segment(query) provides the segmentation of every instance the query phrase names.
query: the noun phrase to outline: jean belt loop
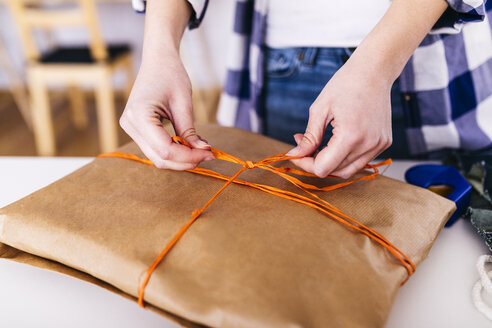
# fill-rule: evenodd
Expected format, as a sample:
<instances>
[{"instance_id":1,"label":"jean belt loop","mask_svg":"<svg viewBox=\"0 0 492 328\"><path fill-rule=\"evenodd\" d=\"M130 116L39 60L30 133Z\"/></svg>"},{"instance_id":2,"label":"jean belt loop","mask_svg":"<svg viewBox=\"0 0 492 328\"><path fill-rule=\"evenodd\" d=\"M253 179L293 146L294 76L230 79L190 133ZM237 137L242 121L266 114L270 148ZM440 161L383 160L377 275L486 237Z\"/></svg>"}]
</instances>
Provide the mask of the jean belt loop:
<instances>
[{"instance_id":1,"label":"jean belt loop","mask_svg":"<svg viewBox=\"0 0 492 328\"><path fill-rule=\"evenodd\" d=\"M313 66L315 63L316 57L318 53L318 48L314 47L310 47L308 48L307 48L304 55L303 62L306 65Z\"/></svg>"}]
</instances>

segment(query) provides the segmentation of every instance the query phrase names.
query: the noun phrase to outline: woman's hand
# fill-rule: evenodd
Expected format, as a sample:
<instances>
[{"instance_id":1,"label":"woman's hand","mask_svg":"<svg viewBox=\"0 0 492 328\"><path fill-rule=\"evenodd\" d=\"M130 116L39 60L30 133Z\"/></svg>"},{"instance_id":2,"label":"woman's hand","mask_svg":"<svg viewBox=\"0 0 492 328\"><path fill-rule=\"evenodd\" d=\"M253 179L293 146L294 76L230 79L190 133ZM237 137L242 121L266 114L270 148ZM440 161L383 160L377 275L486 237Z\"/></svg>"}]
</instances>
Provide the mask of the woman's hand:
<instances>
[{"instance_id":1,"label":"woman's hand","mask_svg":"<svg viewBox=\"0 0 492 328\"><path fill-rule=\"evenodd\" d=\"M158 168L165 168L177 170L185 170L194 168L202 161L215 159L208 143L197 135L193 123L192 96L191 83L180 58L179 53L180 41L191 13L189 3L183 0L171 0L167 1L153 0L147 0L147 7L142 64L125 109L120 121L122 127L139 146L144 153ZM176 134L184 139L191 145L193 149L174 143L169 135L163 127L161 122L162 118L170 120L174 127Z\"/></svg>"},{"instance_id":2,"label":"woman's hand","mask_svg":"<svg viewBox=\"0 0 492 328\"><path fill-rule=\"evenodd\" d=\"M287 155L304 156L311 156L291 161L299 167L320 177L325 177L330 174L344 178L348 178L361 169L383 151L391 145L392 139L390 93L392 81L381 77L377 72L372 72L364 67L364 62L357 62L355 58L348 61L333 77L327 84L310 108L308 125L304 134L298 134L294 136L298 146ZM315 153L320 144L329 123L333 128L333 136L319 153Z\"/></svg>"},{"instance_id":3,"label":"woman's hand","mask_svg":"<svg viewBox=\"0 0 492 328\"><path fill-rule=\"evenodd\" d=\"M163 60L158 65L154 63L149 67L142 64L125 109L119 123L125 131L139 146L144 153L157 167L178 170L185 170L194 168L202 161L215 159L207 142L199 137L196 133L193 123L192 94L190 81L178 54L170 53L162 55ZM186 140L194 149L174 143L169 135L163 127L161 122L162 118L170 120L174 127L176 134Z\"/></svg>"},{"instance_id":4,"label":"woman's hand","mask_svg":"<svg viewBox=\"0 0 492 328\"><path fill-rule=\"evenodd\" d=\"M429 31L448 6L445 0L393 0L390 8L375 27L357 48L352 56L327 84L310 109L310 115L306 133L294 136L298 144L288 155L303 156L313 156L292 161L298 166L321 177L325 177L330 174L346 178L350 177L391 144L391 125L390 92L391 86L401 72L407 61ZM328 124L332 124L334 134L327 146L315 154Z\"/></svg>"}]
</instances>

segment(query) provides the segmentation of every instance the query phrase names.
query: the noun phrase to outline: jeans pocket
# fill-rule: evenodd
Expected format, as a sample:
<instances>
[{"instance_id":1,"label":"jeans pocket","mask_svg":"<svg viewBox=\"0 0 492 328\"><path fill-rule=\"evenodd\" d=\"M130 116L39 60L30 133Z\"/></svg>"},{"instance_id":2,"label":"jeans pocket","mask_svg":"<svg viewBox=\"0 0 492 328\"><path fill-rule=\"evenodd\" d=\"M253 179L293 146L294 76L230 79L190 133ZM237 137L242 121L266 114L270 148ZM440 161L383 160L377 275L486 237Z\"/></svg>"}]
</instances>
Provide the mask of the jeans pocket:
<instances>
[{"instance_id":1,"label":"jeans pocket","mask_svg":"<svg viewBox=\"0 0 492 328\"><path fill-rule=\"evenodd\" d=\"M297 53L296 49L266 49L265 62L265 73L268 78L274 79L291 77L296 71L298 66Z\"/></svg>"}]
</instances>

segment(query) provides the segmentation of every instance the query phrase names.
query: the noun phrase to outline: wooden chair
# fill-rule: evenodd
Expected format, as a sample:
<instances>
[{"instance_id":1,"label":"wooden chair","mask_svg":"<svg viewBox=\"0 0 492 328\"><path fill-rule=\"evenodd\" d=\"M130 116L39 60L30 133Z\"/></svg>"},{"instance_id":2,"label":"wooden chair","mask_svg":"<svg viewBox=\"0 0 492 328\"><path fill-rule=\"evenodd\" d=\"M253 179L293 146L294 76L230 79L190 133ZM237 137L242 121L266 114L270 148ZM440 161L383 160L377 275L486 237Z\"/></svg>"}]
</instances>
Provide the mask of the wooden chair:
<instances>
[{"instance_id":1,"label":"wooden chair","mask_svg":"<svg viewBox=\"0 0 492 328\"><path fill-rule=\"evenodd\" d=\"M28 88L30 92L33 128L38 154L44 156L53 156L56 152L56 143L54 127L48 94L48 88L50 84L67 85L71 105L73 122L77 128L85 128L88 123L87 115L84 106L83 93L79 86L89 84L94 86L97 112L99 138L101 152L108 152L114 150L118 145L118 128L115 110L112 77L113 73L119 69L125 70L127 79L126 90L128 96L133 83L133 73L131 53L130 48L126 45L111 45L107 46L102 38L98 21L95 0L75 0L55 6L44 4L38 0L8 0L6 2L19 29L23 46L27 59L26 72ZM33 29L52 30L61 27L85 27L89 33L89 46L82 46L58 47L42 53L35 42L33 34Z\"/></svg>"},{"instance_id":2,"label":"wooden chair","mask_svg":"<svg viewBox=\"0 0 492 328\"><path fill-rule=\"evenodd\" d=\"M7 78L8 87L15 103L25 122L28 128L32 130L32 126L30 110L27 93L27 90L25 89L25 85L22 80L14 66L8 53L5 44L1 35L0 36L0 71L4 72Z\"/></svg>"}]
</instances>

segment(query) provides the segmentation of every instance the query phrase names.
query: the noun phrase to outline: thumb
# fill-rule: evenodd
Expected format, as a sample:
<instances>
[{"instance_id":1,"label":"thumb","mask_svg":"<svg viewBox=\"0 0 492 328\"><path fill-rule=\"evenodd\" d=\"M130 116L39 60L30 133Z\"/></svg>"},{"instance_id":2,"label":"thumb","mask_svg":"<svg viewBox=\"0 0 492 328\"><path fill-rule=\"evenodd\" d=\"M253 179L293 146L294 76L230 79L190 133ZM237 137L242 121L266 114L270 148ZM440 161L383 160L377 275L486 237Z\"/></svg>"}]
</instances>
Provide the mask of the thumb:
<instances>
[{"instance_id":1,"label":"thumb","mask_svg":"<svg viewBox=\"0 0 492 328\"><path fill-rule=\"evenodd\" d=\"M321 143L324 133L326 126L324 123L324 121L316 117L316 115L310 115L308 123L306 130L304 134L297 134L293 136L298 146L291 150L285 155L289 156L307 156L313 154L317 150Z\"/></svg>"},{"instance_id":2,"label":"thumb","mask_svg":"<svg viewBox=\"0 0 492 328\"><path fill-rule=\"evenodd\" d=\"M193 148L202 149L210 149L210 145L203 139L198 135L194 126L193 119L193 111L191 103L184 106L179 107L174 107L180 109L179 115L173 114L173 124L176 134L188 142Z\"/></svg>"}]
</instances>

